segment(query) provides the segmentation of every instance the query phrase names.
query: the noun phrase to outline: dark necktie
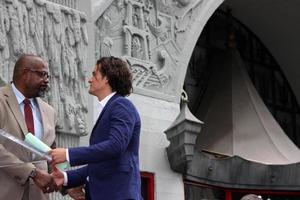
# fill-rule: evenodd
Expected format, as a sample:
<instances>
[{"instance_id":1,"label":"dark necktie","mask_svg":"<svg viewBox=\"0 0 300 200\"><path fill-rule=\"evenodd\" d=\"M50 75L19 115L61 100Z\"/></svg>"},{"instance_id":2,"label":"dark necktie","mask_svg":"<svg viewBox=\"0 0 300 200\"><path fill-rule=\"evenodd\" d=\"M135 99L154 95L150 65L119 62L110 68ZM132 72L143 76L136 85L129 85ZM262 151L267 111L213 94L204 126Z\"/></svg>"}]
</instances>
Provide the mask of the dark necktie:
<instances>
[{"instance_id":1,"label":"dark necktie","mask_svg":"<svg viewBox=\"0 0 300 200\"><path fill-rule=\"evenodd\" d=\"M33 115L32 110L30 104L31 104L30 100L26 98L25 100L24 98L24 111L25 121L27 126L28 132L32 133L33 135L34 133L34 126Z\"/></svg>"}]
</instances>

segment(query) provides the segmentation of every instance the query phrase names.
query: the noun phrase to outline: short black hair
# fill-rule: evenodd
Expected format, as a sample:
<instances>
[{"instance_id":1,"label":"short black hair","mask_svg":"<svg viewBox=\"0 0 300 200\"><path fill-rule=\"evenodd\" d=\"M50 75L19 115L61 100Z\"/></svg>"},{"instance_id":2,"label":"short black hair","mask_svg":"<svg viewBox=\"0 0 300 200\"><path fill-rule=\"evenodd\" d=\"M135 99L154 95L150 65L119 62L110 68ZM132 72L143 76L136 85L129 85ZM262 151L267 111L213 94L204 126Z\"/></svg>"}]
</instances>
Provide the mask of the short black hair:
<instances>
[{"instance_id":1,"label":"short black hair","mask_svg":"<svg viewBox=\"0 0 300 200\"><path fill-rule=\"evenodd\" d=\"M15 64L13 74L13 82L14 82L19 79L20 75L24 74L22 72L24 68L31 68L35 65L37 61L34 58L42 59L39 56L30 54L24 54L22 55L21 55Z\"/></svg>"}]
</instances>

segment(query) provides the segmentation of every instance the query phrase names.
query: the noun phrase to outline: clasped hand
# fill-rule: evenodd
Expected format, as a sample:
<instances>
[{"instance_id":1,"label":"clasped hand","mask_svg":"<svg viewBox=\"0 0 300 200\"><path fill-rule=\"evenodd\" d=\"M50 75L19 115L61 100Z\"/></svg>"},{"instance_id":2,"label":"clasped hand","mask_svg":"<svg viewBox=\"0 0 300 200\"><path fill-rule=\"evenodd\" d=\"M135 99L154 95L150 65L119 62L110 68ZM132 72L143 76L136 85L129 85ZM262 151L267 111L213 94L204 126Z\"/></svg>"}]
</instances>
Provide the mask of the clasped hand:
<instances>
[{"instance_id":1,"label":"clasped hand","mask_svg":"<svg viewBox=\"0 0 300 200\"><path fill-rule=\"evenodd\" d=\"M56 168L52 168L53 170L54 171L50 174L49 174L45 171L37 169L36 171L36 175L33 179L33 180L38 187L45 193L49 193L60 190L64 182L64 177L63 173Z\"/></svg>"},{"instance_id":2,"label":"clasped hand","mask_svg":"<svg viewBox=\"0 0 300 200\"><path fill-rule=\"evenodd\" d=\"M36 175L33 179L33 180L38 187L45 193L50 193L56 191L58 191L62 186L64 182L64 176L62 172L55 167L56 164L62 163L66 161L66 150L62 148L59 148L49 151L49 153L52 157L52 161L50 163L51 167L53 171L50 175L46 172L38 169L36 171Z\"/></svg>"},{"instance_id":3,"label":"clasped hand","mask_svg":"<svg viewBox=\"0 0 300 200\"><path fill-rule=\"evenodd\" d=\"M54 166L53 165L52 170L53 170L51 174L59 190L61 190L62 187L64 183L64 176L63 172L58 169ZM67 194L75 200L85 200L85 192L83 190L83 186L79 186L81 187L72 188L67 190Z\"/></svg>"},{"instance_id":4,"label":"clasped hand","mask_svg":"<svg viewBox=\"0 0 300 200\"><path fill-rule=\"evenodd\" d=\"M45 193L49 193L54 191L58 191L58 187L55 180L53 176L44 171L37 169L36 171L36 175L33 179L33 180L38 187Z\"/></svg>"},{"instance_id":5,"label":"clasped hand","mask_svg":"<svg viewBox=\"0 0 300 200\"><path fill-rule=\"evenodd\" d=\"M50 163L52 170L53 170L51 174L54 179L55 182L58 187L61 188L64 182L64 177L63 172L56 168L56 164L62 163L66 161L66 149L62 148L57 148L52 150L51 150L48 152L51 157L52 157L52 161Z\"/></svg>"},{"instance_id":6,"label":"clasped hand","mask_svg":"<svg viewBox=\"0 0 300 200\"><path fill-rule=\"evenodd\" d=\"M54 181L57 186L57 187L60 191L64 183L64 176L63 172L58 169L57 169L56 165L63 162L67 161L66 154L66 152L67 150L63 148L57 148L52 150L51 150L48 152L51 157L52 157L52 161L50 163L52 170L51 176L52 176ZM84 200L85 198L85 194L83 190L83 186L80 186L80 187L68 189L67 192L73 199L78 200Z\"/></svg>"}]
</instances>

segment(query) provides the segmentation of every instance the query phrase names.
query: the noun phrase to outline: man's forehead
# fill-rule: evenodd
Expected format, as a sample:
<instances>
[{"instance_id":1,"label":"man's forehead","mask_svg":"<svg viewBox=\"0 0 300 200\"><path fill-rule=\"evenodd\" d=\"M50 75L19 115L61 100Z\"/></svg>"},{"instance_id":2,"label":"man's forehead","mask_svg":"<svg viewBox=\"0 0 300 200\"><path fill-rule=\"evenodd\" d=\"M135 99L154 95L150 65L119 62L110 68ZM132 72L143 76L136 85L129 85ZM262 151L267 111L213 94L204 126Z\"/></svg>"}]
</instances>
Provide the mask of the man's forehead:
<instances>
[{"instance_id":1,"label":"man's forehead","mask_svg":"<svg viewBox=\"0 0 300 200\"><path fill-rule=\"evenodd\" d=\"M48 70L48 63L43 60L42 58L38 57L34 57L33 59L32 57L32 62L35 63L36 68L37 67L43 68L47 68Z\"/></svg>"},{"instance_id":2,"label":"man's forehead","mask_svg":"<svg viewBox=\"0 0 300 200\"><path fill-rule=\"evenodd\" d=\"M40 70L43 71L47 71L48 73L49 69L48 64L46 63L40 63L38 66L37 64L35 68Z\"/></svg>"}]
</instances>

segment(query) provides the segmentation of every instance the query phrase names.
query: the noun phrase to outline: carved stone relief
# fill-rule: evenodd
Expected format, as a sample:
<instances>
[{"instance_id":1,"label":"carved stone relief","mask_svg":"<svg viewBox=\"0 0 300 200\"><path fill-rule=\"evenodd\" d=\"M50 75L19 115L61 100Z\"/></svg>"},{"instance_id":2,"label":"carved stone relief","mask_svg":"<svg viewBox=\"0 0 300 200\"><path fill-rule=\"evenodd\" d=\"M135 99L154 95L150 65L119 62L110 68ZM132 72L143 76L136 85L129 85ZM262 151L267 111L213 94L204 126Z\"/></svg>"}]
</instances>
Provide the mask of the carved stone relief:
<instances>
[{"instance_id":1,"label":"carved stone relief","mask_svg":"<svg viewBox=\"0 0 300 200\"><path fill-rule=\"evenodd\" d=\"M0 79L7 83L11 80L13 67L19 56L24 53L38 55L48 62L51 76L50 83L51 89L45 100L54 107L57 112L58 118L58 131L64 133L79 135L83 135L87 134L86 116L87 114L87 82L86 78L87 44L86 16L78 11L43 0L2 0L0 4Z\"/></svg>"},{"instance_id":2,"label":"carved stone relief","mask_svg":"<svg viewBox=\"0 0 300 200\"><path fill-rule=\"evenodd\" d=\"M169 100L174 100L178 92L179 84L178 82L180 69L179 58L182 54L182 50L185 43L185 38L188 34L188 32L194 21L190 18L195 17L201 6L203 0L129 0L115 0L95 22L96 30L95 34L96 40L96 58L112 55L121 56L126 59L130 65L133 77L134 92L159 98Z\"/></svg>"}]
</instances>

